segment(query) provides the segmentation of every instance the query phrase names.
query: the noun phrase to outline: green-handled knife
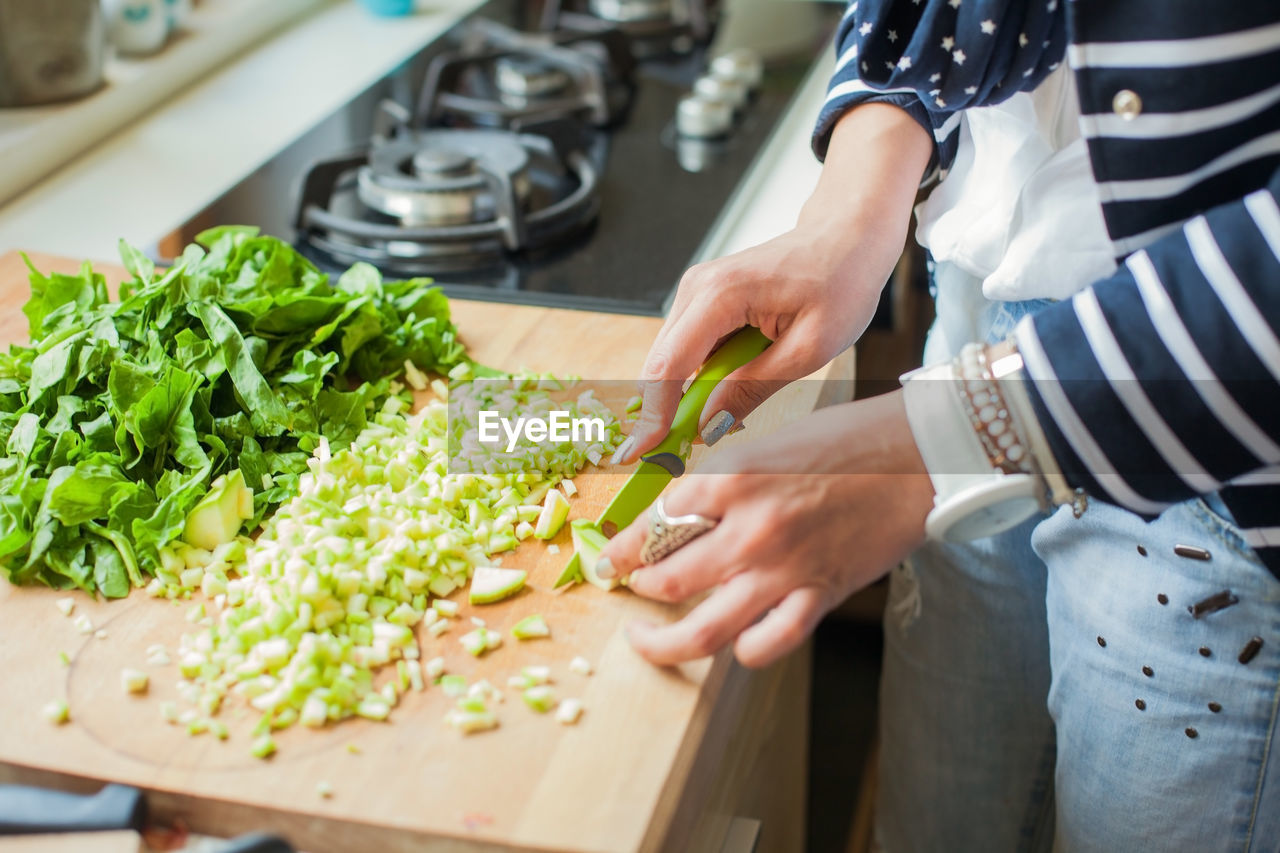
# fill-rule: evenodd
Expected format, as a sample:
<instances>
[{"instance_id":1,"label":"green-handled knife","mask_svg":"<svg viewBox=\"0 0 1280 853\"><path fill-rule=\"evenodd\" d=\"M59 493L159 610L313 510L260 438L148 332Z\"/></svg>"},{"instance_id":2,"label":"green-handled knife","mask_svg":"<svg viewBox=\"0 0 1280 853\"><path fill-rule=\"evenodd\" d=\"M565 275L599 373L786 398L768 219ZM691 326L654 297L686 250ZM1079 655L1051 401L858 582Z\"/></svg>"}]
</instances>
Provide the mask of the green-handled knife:
<instances>
[{"instance_id":1,"label":"green-handled knife","mask_svg":"<svg viewBox=\"0 0 1280 853\"><path fill-rule=\"evenodd\" d=\"M641 458L641 463L593 525L575 521L574 532L575 552L555 584L556 588L584 578L580 547L583 540L598 546L615 533L627 526L649 507L672 479L682 475L698 430L700 416L714 387L736 369L746 364L764 351L771 341L756 328L748 327L736 333L711 355L695 377L680 402L669 432L661 443ZM612 588L616 583L599 581L593 575L587 578L598 585Z\"/></svg>"}]
</instances>

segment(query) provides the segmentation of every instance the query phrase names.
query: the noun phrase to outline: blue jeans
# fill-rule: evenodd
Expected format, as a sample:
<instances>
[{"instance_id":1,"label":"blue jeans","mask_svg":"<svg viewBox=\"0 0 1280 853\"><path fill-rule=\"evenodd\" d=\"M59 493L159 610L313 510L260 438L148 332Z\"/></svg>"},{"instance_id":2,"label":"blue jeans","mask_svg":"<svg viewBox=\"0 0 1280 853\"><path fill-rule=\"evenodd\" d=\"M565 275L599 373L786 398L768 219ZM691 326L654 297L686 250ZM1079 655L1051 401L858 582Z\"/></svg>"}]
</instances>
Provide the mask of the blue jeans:
<instances>
[{"instance_id":1,"label":"blue jeans","mask_svg":"<svg viewBox=\"0 0 1280 853\"><path fill-rule=\"evenodd\" d=\"M881 753L877 831L887 853L923 851L1280 851L1280 750L1274 748L1280 693L1280 585L1259 562L1213 497L1176 505L1152 522L1096 499L1079 520L1066 507L994 537L961 544L928 543L891 575L881 699ZM976 281L943 264L935 273L939 314L926 354L934 362L970 339L1002 339L1021 317L1042 307L1041 302L977 305L972 300ZM1229 588L1236 604L1194 618L1188 608ZM1174 544L1196 545L1212 553L1207 563L1174 555ZM1264 645L1247 664L1237 659L1255 635Z\"/></svg>"}]
</instances>

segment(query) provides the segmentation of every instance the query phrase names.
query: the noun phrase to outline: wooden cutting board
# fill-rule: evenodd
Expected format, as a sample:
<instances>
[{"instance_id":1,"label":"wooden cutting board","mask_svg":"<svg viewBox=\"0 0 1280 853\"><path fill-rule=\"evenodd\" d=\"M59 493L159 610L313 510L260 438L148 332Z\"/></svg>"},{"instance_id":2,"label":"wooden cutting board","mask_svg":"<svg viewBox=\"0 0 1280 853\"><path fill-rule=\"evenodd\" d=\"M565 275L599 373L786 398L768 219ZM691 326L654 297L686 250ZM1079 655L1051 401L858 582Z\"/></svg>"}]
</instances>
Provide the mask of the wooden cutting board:
<instances>
[{"instance_id":1,"label":"wooden cutting board","mask_svg":"<svg viewBox=\"0 0 1280 853\"><path fill-rule=\"evenodd\" d=\"M248 730L257 715L223 711L233 738L192 737L160 720L157 704L175 697L176 667L146 668L144 650L155 642L174 650L188 625L183 608L138 594L117 602L95 602L78 592L76 609L109 633L105 640L83 635L53 607L61 592L0 584L0 669L9 688L0 693L0 779L84 788L89 780L111 780L143 787L154 812L214 835L269 828L307 850L418 850L430 839L432 850L501 848L612 851L673 849L673 820L686 824L691 787L712 787L720 755L705 756L709 742L728 750L728 733L709 732L728 676L742 673L725 655L677 668L655 669L630 651L622 628L629 619L670 620L681 610L581 585L556 593L550 587L570 552L567 525L556 557L541 543L525 543L503 563L530 569L529 590L506 603L462 610L462 623L438 640L421 633L423 659L443 653L450 671L505 687L507 677L528 664L550 664L560 697L580 696L586 709L579 726L565 727L526 708L514 690L499 707L500 729L464 738L441 722L453 702L435 687L407 695L386 724L355 719L317 731L298 727L278 734L279 754L266 763L248 756ZM454 300L454 316L474 357L496 366L621 379L635 376L660 320ZM473 614L502 631L532 611L546 615L553 637L520 644L509 638L502 648L477 661L456 642ZM0 341L25 339L26 274L16 253L0 257ZM797 383L752 419L756 435L816 406L820 382ZM571 517L594 517L621 484L624 474L581 475ZM120 687L120 669L129 665L151 670L151 689L145 697L127 696ZM56 728L39 716L44 702L66 697L73 722ZM33 257L40 270L73 270L79 265L63 258ZM589 678L568 672L567 662L584 655L597 669ZM322 781L333 786L333 797L320 799L315 788ZM60 650L72 658L68 668L57 661Z\"/></svg>"}]
</instances>

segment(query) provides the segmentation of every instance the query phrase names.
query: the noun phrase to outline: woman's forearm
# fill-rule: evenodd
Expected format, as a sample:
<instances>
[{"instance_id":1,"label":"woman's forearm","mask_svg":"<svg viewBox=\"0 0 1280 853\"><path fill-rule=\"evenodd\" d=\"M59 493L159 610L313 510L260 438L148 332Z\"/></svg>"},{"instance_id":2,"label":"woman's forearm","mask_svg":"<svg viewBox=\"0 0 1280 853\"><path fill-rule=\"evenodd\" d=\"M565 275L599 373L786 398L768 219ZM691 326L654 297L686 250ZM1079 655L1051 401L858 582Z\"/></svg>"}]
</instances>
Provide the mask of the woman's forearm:
<instances>
[{"instance_id":1,"label":"woman's forearm","mask_svg":"<svg viewBox=\"0 0 1280 853\"><path fill-rule=\"evenodd\" d=\"M876 236L877 242L886 246L890 268L895 261L904 241L919 183L933 153L933 142L926 130L904 110L890 104L871 102L854 107L840 120L833 130L823 169L817 186L800 213L797 230L836 235L854 232Z\"/></svg>"}]
</instances>

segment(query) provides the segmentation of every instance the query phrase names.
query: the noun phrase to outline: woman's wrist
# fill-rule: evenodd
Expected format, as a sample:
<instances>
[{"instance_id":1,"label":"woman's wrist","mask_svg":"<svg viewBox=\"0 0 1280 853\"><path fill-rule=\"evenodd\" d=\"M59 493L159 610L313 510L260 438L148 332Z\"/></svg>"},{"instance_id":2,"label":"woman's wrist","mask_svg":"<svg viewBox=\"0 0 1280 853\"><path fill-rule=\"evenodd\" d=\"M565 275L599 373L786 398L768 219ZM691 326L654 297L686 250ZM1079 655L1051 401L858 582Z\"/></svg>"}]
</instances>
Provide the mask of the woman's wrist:
<instances>
[{"instance_id":1,"label":"woman's wrist","mask_svg":"<svg viewBox=\"0 0 1280 853\"><path fill-rule=\"evenodd\" d=\"M1014 338L1010 337L986 347L985 358L994 378L998 383L1011 416L1025 440L1031 462L1044 485L1046 504L1050 506L1071 505L1077 518L1087 507L1087 498L1081 490L1072 488L1067 482L1058 465L1034 411L1025 384L1027 378L1021 356Z\"/></svg>"}]
</instances>

